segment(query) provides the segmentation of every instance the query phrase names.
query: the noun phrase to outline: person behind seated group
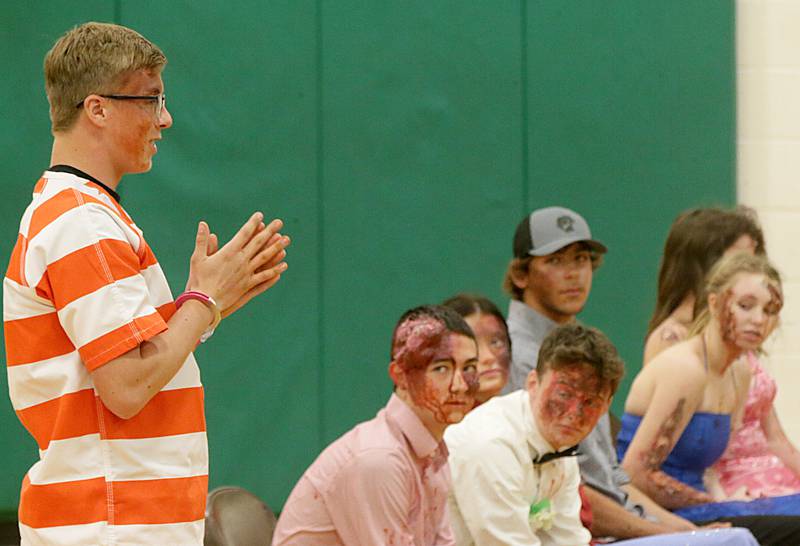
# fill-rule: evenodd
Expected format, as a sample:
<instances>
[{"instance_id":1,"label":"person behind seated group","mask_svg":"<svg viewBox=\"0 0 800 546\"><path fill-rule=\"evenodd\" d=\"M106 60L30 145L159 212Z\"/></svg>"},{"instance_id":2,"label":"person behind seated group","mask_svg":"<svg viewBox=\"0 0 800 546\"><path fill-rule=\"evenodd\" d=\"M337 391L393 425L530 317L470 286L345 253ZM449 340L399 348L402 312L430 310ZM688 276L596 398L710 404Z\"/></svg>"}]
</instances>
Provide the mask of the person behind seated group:
<instances>
[{"instance_id":1,"label":"person behind seated group","mask_svg":"<svg viewBox=\"0 0 800 546\"><path fill-rule=\"evenodd\" d=\"M525 387L529 372L535 368L540 345L545 336L558 325L573 321L576 315L583 309L591 289L593 273L600 265L607 248L601 243L593 239L587 222L577 212L561 207L548 207L533 211L518 224L513 240L513 257L508 266L502 286L511 297L507 321L512 344L512 360L508 383L502 392L506 393Z\"/></svg>"},{"instance_id":2,"label":"person behind seated group","mask_svg":"<svg viewBox=\"0 0 800 546\"><path fill-rule=\"evenodd\" d=\"M536 210L521 220L515 231L512 246L512 259L504 276L503 287L510 296L508 326L512 347L511 377L504 393L524 386L527 375L536 366L540 345L547 334L560 324L572 322L584 306L589 296L594 271L600 266L607 249L602 243L593 239L590 229L585 219L574 211L563 207L550 207ZM596 493L588 488L582 488L589 504L594 505L592 498ZM605 519L602 507L593 521L602 526ZM598 426L608 428L608 417L603 415Z\"/></svg>"},{"instance_id":3,"label":"person behind seated group","mask_svg":"<svg viewBox=\"0 0 800 546\"><path fill-rule=\"evenodd\" d=\"M779 274L763 256L737 253L719 260L709 275L705 289L707 308L697 316L686 341L677 344L658 355L634 380L627 399L617 448L625 470L630 474L634 484L661 505L694 520L709 520L728 516L762 514L800 514L800 496L782 498L780 503L754 501L747 503L715 503L703 484L703 473L723 452L727 444L735 410L741 407L747 394L750 376L746 363L736 360L743 352L757 349L763 341L771 318L777 316L783 304Z\"/></svg>"},{"instance_id":4,"label":"person behind seated group","mask_svg":"<svg viewBox=\"0 0 800 546\"><path fill-rule=\"evenodd\" d=\"M452 426L444 435L449 450L453 487L448 501L457 545L528 545L547 544L571 546L587 545L592 537L580 520L581 499L579 493L580 475L574 453L576 445L590 432L600 417L605 412L623 374L623 364L611 342L600 331L575 323L556 327L543 341L536 369L530 372L525 388L493 399L475 409L459 424Z\"/></svg>"},{"instance_id":5,"label":"person behind seated group","mask_svg":"<svg viewBox=\"0 0 800 546\"><path fill-rule=\"evenodd\" d=\"M701 306L703 301L697 298L705 275L718 258L725 254L739 250L764 255L765 247L763 234L752 211L740 207L734 210L698 209L681 214L672 225L666 241L659 276L657 303L650 324L645 353L645 364L663 350L685 339L688 326L694 318L696 303ZM726 451L712 468L724 495L757 497L800 493L800 453L786 436L773 406L777 389L775 381L764 368L755 352L748 352L745 356L753 376L741 428L735 432Z\"/></svg>"},{"instance_id":6,"label":"person behind seated group","mask_svg":"<svg viewBox=\"0 0 800 546\"><path fill-rule=\"evenodd\" d=\"M453 309L463 317L474 333L478 344L478 370L479 387L475 395L477 406L500 393L507 381L510 363L511 343L507 325L501 312L493 302L484 296L468 294L459 294L444 301L442 305Z\"/></svg>"},{"instance_id":7,"label":"person behind seated group","mask_svg":"<svg viewBox=\"0 0 800 546\"><path fill-rule=\"evenodd\" d=\"M460 421L475 404L474 394L477 389L477 346L473 332L458 313L443 306L423 306L406 311L399 320L393 334L388 372L395 389L387 404L373 420L360 424L326 448L300 479L284 505L273 539L274 546L305 545L353 545L442 546L454 544L446 507L446 499L450 484L446 447L441 437L447 427Z\"/></svg>"},{"instance_id":8,"label":"person behind seated group","mask_svg":"<svg viewBox=\"0 0 800 546\"><path fill-rule=\"evenodd\" d=\"M703 289L707 274L719 259L736 252L746 252L759 255L766 255L765 239L754 212L744 206L730 210L711 208L690 209L678 215L671 226L666 239L658 276L656 305L649 323L644 352L644 365L665 349L685 339L695 316L695 308Z\"/></svg>"}]
</instances>

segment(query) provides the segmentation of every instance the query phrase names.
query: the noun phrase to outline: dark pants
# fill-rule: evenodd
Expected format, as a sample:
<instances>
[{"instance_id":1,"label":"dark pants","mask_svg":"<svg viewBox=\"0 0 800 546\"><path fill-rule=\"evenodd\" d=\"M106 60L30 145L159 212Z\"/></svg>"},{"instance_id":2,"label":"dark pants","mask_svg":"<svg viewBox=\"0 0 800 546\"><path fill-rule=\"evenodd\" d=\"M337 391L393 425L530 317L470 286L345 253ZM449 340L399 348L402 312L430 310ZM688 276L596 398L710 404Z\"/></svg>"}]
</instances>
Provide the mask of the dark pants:
<instances>
[{"instance_id":1,"label":"dark pants","mask_svg":"<svg viewBox=\"0 0 800 546\"><path fill-rule=\"evenodd\" d=\"M729 522L734 526L748 529L762 546L800 546L800 516L739 516L737 517L724 517L713 521ZM711 522L694 522L700 526Z\"/></svg>"}]
</instances>

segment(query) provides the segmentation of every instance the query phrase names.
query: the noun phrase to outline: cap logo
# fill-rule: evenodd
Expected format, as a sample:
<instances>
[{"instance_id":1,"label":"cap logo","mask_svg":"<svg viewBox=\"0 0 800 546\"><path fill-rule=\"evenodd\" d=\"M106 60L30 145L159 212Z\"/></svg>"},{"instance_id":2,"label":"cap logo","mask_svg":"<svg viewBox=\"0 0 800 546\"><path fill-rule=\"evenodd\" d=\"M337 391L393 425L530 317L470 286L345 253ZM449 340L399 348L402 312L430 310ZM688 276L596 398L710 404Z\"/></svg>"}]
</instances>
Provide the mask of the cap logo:
<instances>
[{"instance_id":1,"label":"cap logo","mask_svg":"<svg viewBox=\"0 0 800 546\"><path fill-rule=\"evenodd\" d=\"M564 215L565 216L560 216L557 220L557 227L561 229L562 231L566 232L570 232L574 231L574 220L572 217Z\"/></svg>"}]
</instances>

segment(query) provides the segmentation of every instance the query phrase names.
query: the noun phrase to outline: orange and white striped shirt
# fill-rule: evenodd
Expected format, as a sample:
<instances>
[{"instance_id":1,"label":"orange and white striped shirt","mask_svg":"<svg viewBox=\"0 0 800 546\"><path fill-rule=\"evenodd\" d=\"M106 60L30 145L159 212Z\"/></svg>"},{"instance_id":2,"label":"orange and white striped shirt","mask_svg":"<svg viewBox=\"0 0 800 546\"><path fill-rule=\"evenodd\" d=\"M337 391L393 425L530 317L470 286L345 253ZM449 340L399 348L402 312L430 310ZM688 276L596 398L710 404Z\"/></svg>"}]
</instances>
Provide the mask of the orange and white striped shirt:
<instances>
[{"instance_id":1,"label":"orange and white striped shirt","mask_svg":"<svg viewBox=\"0 0 800 546\"><path fill-rule=\"evenodd\" d=\"M20 531L25 544L202 544L208 473L208 458L202 387L198 367L191 353L177 375L135 416L127 420L117 417L101 403L89 373L163 331L175 309L168 283L141 231L108 192L98 184L70 173L46 171L34 188L33 199L22 217L19 233L3 285L3 315L10 399L20 420L38 444L40 457L23 479L19 510Z\"/></svg>"}]
</instances>

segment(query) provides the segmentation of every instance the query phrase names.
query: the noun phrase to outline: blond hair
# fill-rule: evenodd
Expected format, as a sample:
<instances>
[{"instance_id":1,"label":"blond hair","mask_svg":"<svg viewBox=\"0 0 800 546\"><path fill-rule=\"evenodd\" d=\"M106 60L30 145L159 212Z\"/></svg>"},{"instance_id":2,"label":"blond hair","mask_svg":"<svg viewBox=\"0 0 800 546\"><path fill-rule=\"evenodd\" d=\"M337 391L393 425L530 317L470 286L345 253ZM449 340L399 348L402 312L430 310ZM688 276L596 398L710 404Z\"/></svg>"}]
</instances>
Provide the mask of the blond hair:
<instances>
[{"instance_id":1,"label":"blond hair","mask_svg":"<svg viewBox=\"0 0 800 546\"><path fill-rule=\"evenodd\" d=\"M782 284L780 273L774 267L764 255L752 255L746 252L738 252L718 260L708 274L702 295L696 300L695 311L695 318L689 330L689 337L699 334L710 322L711 314L708 305L708 294L721 294L726 290L731 287L737 275L741 273L760 274L765 276L780 289Z\"/></svg>"},{"instance_id":2,"label":"blond hair","mask_svg":"<svg viewBox=\"0 0 800 546\"><path fill-rule=\"evenodd\" d=\"M89 22L72 29L62 36L47 54L44 62L45 88L49 103L52 128L54 132L67 130L73 125L80 112L78 105L90 94L113 93L115 87L121 85L130 74L139 70L161 70L168 60L159 48L134 30L114 24Z\"/></svg>"}]
</instances>

